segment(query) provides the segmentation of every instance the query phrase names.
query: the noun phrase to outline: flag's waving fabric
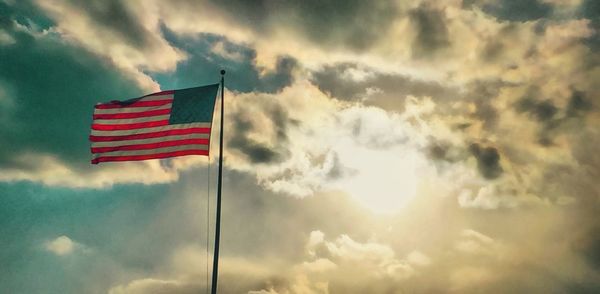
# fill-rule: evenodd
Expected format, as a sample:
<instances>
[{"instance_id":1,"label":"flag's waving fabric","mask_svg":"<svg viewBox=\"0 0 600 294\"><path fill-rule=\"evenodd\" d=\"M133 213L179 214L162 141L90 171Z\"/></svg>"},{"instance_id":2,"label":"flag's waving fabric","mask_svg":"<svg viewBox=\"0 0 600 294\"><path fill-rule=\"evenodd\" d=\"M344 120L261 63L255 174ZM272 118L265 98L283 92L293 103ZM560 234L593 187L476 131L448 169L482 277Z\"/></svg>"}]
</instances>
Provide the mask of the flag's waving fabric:
<instances>
[{"instance_id":1,"label":"flag's waving fabric","mask_svg":"<svg viewBox=\"0 0 600 294\"><path fill-rule=\"evenodd\" d=\"M219 84L179 90L164 91L125 101L113 101L96 105L94 111L90 137L93 164L112 161L132 161L190 155L208 155L213 112Z\"/></svg>"}]
</instances>

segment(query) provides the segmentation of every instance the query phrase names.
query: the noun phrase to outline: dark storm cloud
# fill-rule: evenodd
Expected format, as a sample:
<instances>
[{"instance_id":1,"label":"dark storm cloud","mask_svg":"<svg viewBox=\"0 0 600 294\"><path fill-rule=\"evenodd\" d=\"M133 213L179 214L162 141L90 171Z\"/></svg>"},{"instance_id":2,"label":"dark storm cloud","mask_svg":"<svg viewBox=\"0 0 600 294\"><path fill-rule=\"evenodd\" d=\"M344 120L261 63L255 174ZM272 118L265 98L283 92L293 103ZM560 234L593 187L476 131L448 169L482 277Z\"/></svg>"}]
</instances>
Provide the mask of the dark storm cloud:
<instances>
[{"instance_id":1,"label":"dark storm cloud","mask_svg":"<svg viewBox=\"0 0 600 294\"><path fill-rule=\"evenodd\" d=\"M10 28L13 20L23 24L27 23L30 21L36 24L41 29L46 29L55 24L54 22L30 0L22 0L20 1L11 1L12 3L8 4L3 1L0 1L0 28Z\"/></svg>"},{"instance_id":2,"label":"dark storm cloud","mask_svg":"<svg viewBox=\"0 0 600 294\"><path fill-rule=\"evenodd\" d=\"M19 19L31 19L22 11L15 10L0 3L5 20L4 29L16 40L14 44L0 46L0 85L8 86L11 96L7 98L12 101L11 112L2 118L10 123L0 124L0 162L6 167L29 168L15 162L17 155L28 152L54 154L65 161L75 164L87 164L89 157L89 144L87 139L93 106L97 102L114 99L121 99L141 95L140 91L131 80L121 74L107 62L82 49L65 44L52 34L34 37L21 29L16 28L12 21Z\"/></svg>"},{"instance_id":3,"label":"dark storm cloud","mask_svg":"<svg viewBox=\"0 0 600 294\"><path fill-rule=\"evenodd\" d=\"M538 120L542 122L546 122L554 118L559 109L549 100L537 101L533 98L527 96L524 97L517 103L516 108L519 112L526 112L530 114Z\"/></svg>"},{"instance_id":4,"label":"dark storm cloud","mask_svg":"<svg viewBox=\"0 0 600 294\"><path fill-rule=\"evenodd\" d=\"M481 53L481 58L486 61L492 61L494 60L502 54L505 49L505 45L502 43L500 39L495 39L486 43L482 52Z\"/></svg>"},{"instance_id":5,"label":"dark storm cloud","mask_svg":"<svg viewBox=\"0 0 600 294\"><path fill-rule=\"evenodd\" d=\"M583 114L592 110L593 109L593 105L585 93L574 89L572 95L567 106L567 115L572 116L579 116Z\"/></svg>"},{"instance_id":6,"label":"dark storm cloud","mask_svg":"<svg viewBox=\"0 0 600 294\"><path fill-rule=\"evenodd\" d=\"M288 128L290 124L294 124L294 125L298 124L298 120L293 120L289 118L287 110L279 104L273 104L268 111L269 116L273 124L275 131L276 135L276 139L279 141L286 142L288 138L287 133Z\"/></svg>"},{"instance_id":7,"label":"dark storm cloud","mask_svg":"<svg viewBox=\"0 0 600 294\"><path fill-rule=\"evenodd\" d=\"M264 126L259 129L255 124L252 119L246 111L237 112L232 115L233 119L233 134L226 146L240 152L249 160L253 163L271 163L285 159L286 152L283 147L288 142L287 132L289 124L296 124L297 122L289 118L286 110L278 104L271 104L266 107L266 115L270 121L268 128L274 129L275 137L270 141L273 142L272 146L257 141L251 138L251 133L265 131Z\"/></svg>"},{"instance_id":8,"label":"dark storm cloud","mask_svg":"<svg viewBox=\"0 0 600 294\"><path fill-rule=\"evenodd\" d=\"M471 113L472 117L483 122L483 126L488 130L494 129L498 120L499 116L498 110L493 106L493 102L498 96L500 91L503 87L507 87L512 85L499 80L476 80L469 83L466 88L466 92L463 97L463 101L470 102L474 104L476 108L474 113Z\"/></svg>"},{"instance_id":9,"label":"dark storm cloud","mask_svg":"<svg viewBox=\"0 0 600 294\"><path fill-rule=\"evenodd\" d=\"M477 159L477 163L478 169L480 173L484 178L489 179L494 179L498 177L502 174L503 170L500 164L500 156L497 149L493 147L483 147L476 143L474 143L469 146L470 153Z\"/></svg>"},{"instance_id":10,"label":"dark storm cloud","mask_svg":"<svg viewBox=\"0 0 600 294\"><path fill-rule=\"evenodd\" d=\"M243 154L253 163L271 163L278 159L281 156L271 148L250 138L247 133L255 129L251 120L238 116L234 116L234 127L235 133L232 138L227 144L228 147L239 151Z\"/></svg>"},{"instance_id":11,"label":"dark storm cloud","mask_svg":"<svg viewBox=\"0 0 600 294\"><path fill-rule=\"evenodd\" d=\"M385 73L379 72L372 68L366 67L353 63L337 63L339 64L327 65L319 70L312 73L311 81L323 92L335 98L343 100L361 100L368 96L369 100L364 102L368 104L374 104L381 107L394 110L402 108L404 104L404 98L408 95L419 96L430 96L436 100L440 100L457 94L457 90L450 87L446 87L437 82L431 81L417 80L405 75ZM365 73L366 75L363 79L355 80L348 76L351 71L360 71Z\"/></svg>"},{"instance_id":12,"label":"dark storm cloud","mask_svg":"<svg viewBox=\"0 0 600 294\"><path fill-rule=\"evenodd\" d=\"M416 29L416 36L412 48L412 55L417 58L430 56L437 51L449 46L450 44L448 29L445 20L445 15L443 11L439 9L431 7L426 4L421 4L420 6L410 11L409 14L411 21Z\"/></svg>"},{"instance_id":13,"label":"dark storm cloud","mask_svg":"<svg viewBox=\"0 0 600 294\"><path fill-rule=\"evenodd\" d=\"M475 122L482 122L486 131L494 131L500 115L499 111L494 104L501 90L506 87L512 87L512 84L499 80L491 79L493 80L474 80L466 84L463 90L459 93L442 97L448 99L439 99L435 101L440 106L438 111L441 116L463 116L467 118L465 121L453 124L453 129L460 130L464 130L468 128ZM451 107L459 98L463 105L462 107ZM474 105L474 109L469 108ZM467 104L470 107L466 108Z\"/></svg>"},{"instance_id":14,"label":"dark storm cloud","mask_svg":"<svg viewBox=\"0 0 600 294\"><path fill-rule=\"evenodd\" d=\"M579 8L581 15L591 20L597 24L600 20L600 4L598 1L592 0L584 0L581 4L580 8Z\"/></svg>"},{"instance_id":15,"label":"dark storm cloud","mask_svg":"<svg viewBox=\"0 0 600 294\"><path fill-rule=\"evenodd\" d=\"M579 14L584 17L590 20L595 31L587 40L587 44L593 48L596 49L600 48L600 1L592 0L584 0L581 5L579 9Z\"/></svg>"},{"instance_id":16,"label":"dark storm cloud","mask_svg":"<svg viewBox=\"0 0 600 294\"><path fill-rule=\"evenodd\" d=\"M586 123L580 119L593 110L593 105L585 92L574 89L565 108L560 108L553 103L552 100L540 97L539 91L533 86L527 94L520 98L514 105L515 110L520 113L526 114L540 124L540 128L538 132L538 143L544 146L553 146L553 137L559 133L569 131L563 128L570 122L574 122L579 125Z\"/></svg>"},{"instance_id":17,"label":"dark storm cloud","mask_svg":"<svg viewBox=\"0 0 600 294\"><path fill-rule=\"evenodd\" d=\"M502 57L507 48L511 47L511 44L507 43L507 39L515 37L513 36L519 33L519 26L511 23L507 25L500 29L498 33L488 38L486 41L482 51L480 53L480 57L483 61L492 63ZM544 29L544 26L539 22L536 28Z\"/></svg>"},{"instance_id":18,"label":"dark storm cloud","mask_svg":"<svg viewBox=\"0 0 600 294\"><path fill-rule=\"evenodd\" d=\"M153 36L140 22L127 5L127 1L115 0L93 0L89 1L73 0L68 0L83 13L89 15L95 26L100 26L110 30L115 34L120 36L132 45L141 49L145 47L152 46L152 40Z\"/></svg>"},{"instance_id":19,"label":"dark storm cloud","mask_svg":"<svg viewBox=\"0 0 600 294\"><path fill-rule=\"evenodd\" d=\"M234 19L257 30L264 32L268 31L271 27L290 26L304 34L307 38L321 45L333 47L341 47L360 50L370 47L372 43L384 37L396 15L397 9L393 1L388 0L371 2L359 0L316 0L294 1L263 0L257 1L233 0L220 1L210 0L220 7Z\"/></svg>"},{"instance_id":20,"label":"dark storm cloud","mask_svg":"<svg viewBox=\"0 0 600 294\"><path fill-rule=\"evenodd\" d=\"M427 157L437 164L436 167L439 170L444 168L444 165L439 163L448 163L453 164L467 160L471 155L477 160L477 168L481 176L487 179L494 179L502 175L503 171L500 161L500 155L498 151L495 147L487 146L483 146L477 143L472 143L468 146L458 145L454 145L446 141L430 138L430 142L424 151Z\"/></svg>"},{"instance_id":21,"label":"dark storm cloud","mask_svg":"<svg viewBox=\"0 0 600 294\"><path fill-rule=\"evenodd\" d=\"M578 163L578 168L567 172L562 172L559 170L553 171L547 175L547 182L554 183L558 183L557 187L565 194L577 198L577 217L575 218L577 225L577 236L571 240L572 249L583 256L587 264L588 264L600 274L600 207L597 202L600 196L600 187L598 184L598 178L600 178L600 155L597 151L600 140L600 135L597 131L597 127L593 126L585 128L579 128L570 139L573 146L571 153ZM600 289L600 285L596 286Z\"/></svg>"},{"instance_id":22,"label":"dark storm cloud","mask_svg":"<svg viewBox=\"0 0 600 294\"><path fill-rule=\"evenodd\" d=\"M462 5L468 9L474 5L480 6L483 11L501 20L516 21L523 21L536 20L550 16L553 12L553 8L550 4L537 0L509 0L489 1L465 0Z\"/></svg>"},{"instance_id":23,"label":"dark storm cloud","mask_svg":"<svg viewBox=\"0 0 600 294\"><path fill-rule=\"evenodd\" d=\"M447 144L441 143L439 143L435 142L437 143L432 143L427 149L427 156L435 160L448 160L447 157L447 153L449 148Z\"/></svg>"},{"instance_id":24,"label":"dark storm cloud","mask_svg":"<svg viewBox=\"0 0 600 294\"><path fill-rule=\"evenodd\" d=\"M435 162L446 162L453 163L457 162L466 158L465 154L464 147L456 146L446 141L441 140L437 140L434 138L430 138L430 142L426 148L425 151L426 156L431 159Z\"/></svg>"},{"instance_id":25,"label":"dark storm cloud","mask_svg":"<svg viewBox=\"0 0 600 294\"><path fill-rule=\"evenodd\" d=\"M263 87L262 92L272 93L277 92L283 87L288 86L292 84L294 80L293 71L298 68L298 63L296 59L292 57L288 56L283 56L278 58L275 70L274 72L270 72L262 78Z\"/></svg>"},{"instance_id":26,"label":"dark storm cloud","mask_svg":"<svg viewBox=\"0 0 600 294\"><path fill-rule=\"evenodd\" d=\"M600 226L598 226L593 228L586 231L584 236L581 240L577 240L577 242L574 249L582 253L588 263L595 269L600 271Z\"/></svg>"},{"instance_id":27,"label":"dark storm cloud","mask_svg":"<svg viewBox=\"0 0 600 294\"><path fill-rule=\"evenodd\" d=\"M261 74L262 70L256 64L256 51L252 48L243 45L230 42L226 37L209 34L201 34L191 37L183 37L170 30L166 26L162 26L162 30L165 37L172 45L184 51L189 55L187 59L177 64L176 72L165 74L152 74L158 81L167 88L180 88L189 87L203 83L214 83L218 78L218 74L221 69L226 69L226 87L241 92L248 92L257 91L271 93L279 92L283 88L290 85L294 80L294 72L299 66L297 60L289 56L279 56L274 70ZM219 50L214 49L219 46Z\"/></svg>"}]
</instances>

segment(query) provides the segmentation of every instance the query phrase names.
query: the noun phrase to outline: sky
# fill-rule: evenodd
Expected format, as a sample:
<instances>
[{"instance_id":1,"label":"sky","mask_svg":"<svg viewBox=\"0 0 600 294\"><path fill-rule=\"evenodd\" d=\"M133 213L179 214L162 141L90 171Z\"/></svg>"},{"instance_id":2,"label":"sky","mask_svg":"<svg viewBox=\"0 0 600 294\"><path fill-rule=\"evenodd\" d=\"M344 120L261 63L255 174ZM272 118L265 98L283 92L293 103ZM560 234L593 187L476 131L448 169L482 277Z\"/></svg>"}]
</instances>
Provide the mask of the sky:
<instances>
[{"instance_id":1,"label":"sky","mask_svg":"<svg viewBox=\"0 0 600 294\"><path fill-rule=\"evenodd\" d=\"M205 293L213 249L218 143L212 142L212 157L190 156L171 159L91 165L88 135L95 103L129 99L154 92L217 83L220 69L226 69L223 198L219 293L282 294L348 293L600 293L600 125L600 2L592 0L385 0L371 1L349 0L224 0L130 0L0 0L0 293Z\"/></svg>"}]
</instances>

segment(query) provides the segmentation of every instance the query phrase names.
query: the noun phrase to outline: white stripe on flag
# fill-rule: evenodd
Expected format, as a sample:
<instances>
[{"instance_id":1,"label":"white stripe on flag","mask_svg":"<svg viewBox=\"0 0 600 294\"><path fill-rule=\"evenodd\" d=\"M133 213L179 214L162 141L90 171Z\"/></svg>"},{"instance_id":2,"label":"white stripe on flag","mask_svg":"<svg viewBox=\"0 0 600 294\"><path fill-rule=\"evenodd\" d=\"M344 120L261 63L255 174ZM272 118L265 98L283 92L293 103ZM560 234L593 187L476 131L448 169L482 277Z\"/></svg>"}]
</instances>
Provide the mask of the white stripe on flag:
<instances>
[{"instance_id":1,"label":"white stripe on flag","mask_svg":"<svg viewBox=\"0 0 600 294\"><path fill-rule=\"evenodd\" d=\"M94 114L106 114L127 113L135 113L148 111L166 109L170 109L172 105L172 103L168 103L168 104L158 106L140 107L124 107L120 108L104 109L96 109L94 110Z\"/></svg>"},{"instance_id":2,"label":"white stripe on flag","mask_svg":"<svg viewBox=\"0 0 600 294\"><path fill-rule=\"evenodd\" d=\"M182 145L170 147L156 148L144 150L119 151L108 152L93 154L94 159L101 157L110 156L129 156L144 155L148 155L162 153L179 151L190 150L208 150L210 146L203 144L192 144L188 145Z\"/></svg>"},{"instance_id":3,"label":"white stripe on flag","mask_svg":"<svg viewBox=\"0 0 600 294\"><path fill-rule=\"evenodd\" d=\"M193 128L210 128L212 123L188 123L186 124L176 124L164 126L148 128L128 130L118 130L114 131L106 130L91 130L91 136L119 136L139 134L149 133L161 131L174 130Z\"/></svg>"},{"instance_id":4,"label":"white stripe on flag","mask_svg":"<svg viewBox=\"0 0 600 294\"><path fill-rule=\"evenodd\" d=\"M168 115L160 115L144 117L137 118L121 119L96 119L92 122L95 124L113 125L126 124L137 123L148 122L165 120L169 120L170 116L170 114L166 114Z\"/></svg>"}]
</instances>

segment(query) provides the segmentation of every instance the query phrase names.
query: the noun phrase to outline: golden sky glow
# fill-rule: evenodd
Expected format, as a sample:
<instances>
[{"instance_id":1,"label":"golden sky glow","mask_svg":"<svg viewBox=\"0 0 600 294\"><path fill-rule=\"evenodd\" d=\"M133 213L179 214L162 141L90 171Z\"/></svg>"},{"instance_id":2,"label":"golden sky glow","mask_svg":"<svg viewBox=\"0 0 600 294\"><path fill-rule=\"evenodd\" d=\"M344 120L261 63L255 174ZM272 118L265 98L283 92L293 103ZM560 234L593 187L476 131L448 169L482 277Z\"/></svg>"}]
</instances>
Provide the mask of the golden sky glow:
<instances>
[{"instance_id":1,"label":"golden sky glow","mask_svg":"<svg viewBox=\"0 0 600 294\"><path fill-rule=\"evenodd\" d=\"M90 166L88 137L93 107L97 102L128 99L153 92L216 83L221 69L226 69L225 162L220 288L223 293L282 294L340 293L596 293L600 291L600 190L599 121L599 14L597 0L482 0L274 1L213 0L142 1L0 0L0 236L0 293L197 293L205 291L211 241L214 212L217 143L212 142L212 158L192 157Z\"/></svg>"}]
</instances>

